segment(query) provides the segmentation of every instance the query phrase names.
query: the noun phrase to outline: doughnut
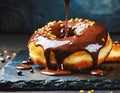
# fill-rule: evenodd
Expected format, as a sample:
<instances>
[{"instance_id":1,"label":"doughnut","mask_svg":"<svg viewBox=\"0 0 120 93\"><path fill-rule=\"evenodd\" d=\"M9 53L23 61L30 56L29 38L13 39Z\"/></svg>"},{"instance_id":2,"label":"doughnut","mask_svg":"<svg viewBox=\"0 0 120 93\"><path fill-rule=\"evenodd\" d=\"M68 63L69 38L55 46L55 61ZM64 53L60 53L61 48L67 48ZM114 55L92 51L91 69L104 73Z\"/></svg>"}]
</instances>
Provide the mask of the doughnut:
<instances>
[{"instance_id":1,"label":"doughnut","mask_svg":"<svg viewBox=\"0 0 120 93\"><path fill-rule=\"evenodd\" d=\"M120 41L113 41L112 44L112 48L108 56L105 61L106 62L119 62L120 60Z\"/></svg>"},{"instance_id":2,"label":"doughnut","mask_svg":"<svg viewBox=\"0 0 120 93\"><path fill-rule=\"evenodd\" d=\"M101 24L97 22L85 19L80 18L82 19L74 18L76 19L72 19L68 20L68 27L66 31L65 25L65 21L56 21L50 22L46 25L43 27L38 29L33 33L28 42L27 47L28 45L29 55L30 57L33 62L38 65L45 68L52 70L62 70L64 69L70 71L77 71L90 67L94 67L104 62L111 50L112 46L112 41L110 37L109 33L106 27ZM67 35L66 33L67 30Z\"/></svg>"}]
</instances>

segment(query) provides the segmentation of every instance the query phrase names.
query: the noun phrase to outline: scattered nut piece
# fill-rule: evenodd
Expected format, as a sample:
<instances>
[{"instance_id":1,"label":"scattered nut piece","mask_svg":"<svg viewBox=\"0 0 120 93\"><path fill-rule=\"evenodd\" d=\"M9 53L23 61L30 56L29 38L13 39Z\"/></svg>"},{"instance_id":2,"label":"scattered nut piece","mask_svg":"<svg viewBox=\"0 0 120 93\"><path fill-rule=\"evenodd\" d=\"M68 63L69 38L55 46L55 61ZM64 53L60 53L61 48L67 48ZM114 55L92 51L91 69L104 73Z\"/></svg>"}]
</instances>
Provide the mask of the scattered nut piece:
<instances>
[{"instance_id":1,"label":"scattered nut piece","mask_svg":"<svg viewBox=\"0 0 120 93\"><path fill-rule=\"evenodd\" d=\"M80 90L80 93L85 93L85 91L84 90Z\"/></svg>"},{"instance_id":2,"label":"scattered nut piece","mask_svg":"<svg viewBox=\"0 0 120 93\"><path fill-rule=\"evenodd\" d=\"M15 51L14 53L12 53L13 56L17 56L16 55Z\"/></svg>"},{"instance_id":3,"label":"scattered nut piece","mask_svg":"<svg viewBox=\"0 0 120 93\"><path fill-rule=\"evenodd\" d=\"M105 41L104 37L103 39L102 37L102 41Z\"/></svg>"},{"instance_id":4,"label":"scattered nut piece","mask_svg":"<svg viewBox=\"0 0 120 93\"><path fill-rule=\"evenodd\" d=\"M5 55L6 54L9 52L6 50L3 51Z\"/></svg>"},{"instance_id":5,"label":"scattered nut piece","mask_svg":"<svg viewBox=\"0 0 120 93\"><path fill-rule=\"evenodd\" d=\"M61 27L65 25L61 24L60 24Z\"/></svg>"}]
</instances>

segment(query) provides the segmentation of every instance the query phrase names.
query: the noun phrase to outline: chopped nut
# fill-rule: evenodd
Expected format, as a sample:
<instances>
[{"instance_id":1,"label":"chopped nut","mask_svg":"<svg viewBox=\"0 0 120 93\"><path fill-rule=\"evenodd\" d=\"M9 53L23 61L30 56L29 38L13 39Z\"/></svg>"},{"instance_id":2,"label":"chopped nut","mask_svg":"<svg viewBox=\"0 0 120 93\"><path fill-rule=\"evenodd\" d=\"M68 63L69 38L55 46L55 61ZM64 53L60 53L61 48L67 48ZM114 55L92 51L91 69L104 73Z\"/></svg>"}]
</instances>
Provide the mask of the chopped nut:
<instances>
[{"instance_id":1,"label":"chopped nut","mask_svg":"<svg viewBox=\"0 0 120 93\"><path fill-rule=\"evenodd\" d=\"M73 22L73 21L72 17L68 22Z\"/></svg>"},{"instance_id":2,"label":"chopped nut","mask_svg":"<svg viewBox=\"0 0 120 93\"><path fill-rule=\"evenodd\" d=\"M93 21L89 22L89 26L93 26L95 23L96 22Z\"/></svg>"},{"instance_id":3,"label":"chopped nut","mask_svg":"<svg viewBox=\"0 0 120 93\"><path fill-rule=\"evenodd\" d=\"M95 91L93 90L89 90L88 93L93 93Z\"/></svg>"},{"instance_id":4,"label":"chopped nut","mask_svg":"<svg viewBox=\"0 0 120 93\"><path fill-rule=\"evenodd\" d=\"M90 91L88 91L88 93L93 93Z\"/></svg>"},{"instance_id":5,"label":"chopped nut","mask_svg":"<svg viewBox=\"0 0 120 93\"><path fill-rule=\"evenodd\" d=\"M4 54L7 54L9 52L6 50L4 50Z\"/></svg>"},{"instance_id":6,"label":"chopped nut","mask_svg":"<svg viewBox=\"0 0 120 93\"><path fill-rule=\"evenodd\" d=\"M45 34L44 32L43 36L47 36L46 32Z\"/></svg>"},{"instance_id":7,"label":"chopped nut","mask_svg":"<svg viewBox=\"0 0 120 93\"><path fill-rule=\"evenodd\" d=\"M85 91L84 90L80 90L80 93L85 93Z\"/></svg>"},{"instance_id":8,"label":"chopped nut","mask_svg":"<svg viewBox=\"0 0 120 93\"><path fill-rule=\"evenodd\" d=\"M39 28L38 31L41 31L43 29Z\"/></svg>"},{"instance_id":9,"label":"chopped nut","mask_svg":"<svg viewBox=\"0 0 120 93\"><path fill-rule=\"evenodd\" d=\"M50 22L47 24L48 26L49 27L54 23Z\"/></svg>"},{"instance_id":10,"label":"chopped nut","mask_svg":"<svg viewBox=\"0 0 120 93\"><path fill-rule=\"evenodd\" d=\"M82 20L82 18L81 18L77 21L81 22Z\"/></svg>"},{"instance_id":11,"label":"chopped nut","mask_svg":"<svg viewBox=\"0 0 120 93\"><path fill-rule=\"evenodd\" d=\"M59 22L58 20L58 23L62 23L61 19Z\"/></svg>"},{"instance_id":12,"label":"chopped nut","mask_svg":"<svg viewBox=\"0 0 120 93\"><path fill-rule=\"evenodd\" d=\"M48 31L52 30L52 28L47 27L46 30Z\"/></svg>"},{"instance_id":13,"label":"chopped nut","mask_svg":"<svg viewBox=\"0 0 120 93\"><path fill-rule=\"evenodd\" d=\"M64 24L60 24L61 27L65 25Z\"/></svg>"},{"instance_id":14,"label":"chopped nut","mask_svg":"<svg viewBox=\"0 0 120 93\"><path fill-rule=\"evenodd\" d=\"M48 32L47 35L49 38L51 33L49 32Z\"/></svg>"},{"instance_id":15,"label":"chopped nut","mask_svg":"<svg viewBox=\"0 0 120 93\"><path fill-rule=\"evenodd\" d=\"M95 91L93 90L91 90L92 93Z\"/></svg>"},{"instance_id":16,"label":"chopped nut","mask_svg":"<svg viewBox=\"0 0 120 93\"><path fill-rule=\"evenodd\" d=\"M56 23L56 21L53 21L53 23Z\"/></svg>"},{"instance_id":17,"label":"chopped nut","mask_svg":"<svg viewBox=\"0 0 120 93\"><path fill-rule=\"evenodd\" d=\"M50 39L55 39L57 37L55 35L51 34L50 37Z\"/></svg>"},{"instance_id":18,"label":"chopped nut","mask_svg":"<svg viewBox=\"0 0 120 93\"><path fill-rule=\"evenodd\" d=\"M103 39L102 37L102 41L105 41L104 37Z\"/></svg>"},{"instance_id":19,"label":"chopped nut","mask_svg":"<svg viewBox=\"0 0 120 93\"><path fill-rule=\"evenodd\" d=\"M75 17L75 21L78 21L80 19L76 18Z\"/></svg>"},{"instance_id":20,"label":"chopped nut","mask_svg":"<svg viewBox=\"0 0 120 93\"><path fill-rule=\"evenodd\" d=\"M12 53L13 56L16 56L16 53Z\"/></svg>"}]
</instances>

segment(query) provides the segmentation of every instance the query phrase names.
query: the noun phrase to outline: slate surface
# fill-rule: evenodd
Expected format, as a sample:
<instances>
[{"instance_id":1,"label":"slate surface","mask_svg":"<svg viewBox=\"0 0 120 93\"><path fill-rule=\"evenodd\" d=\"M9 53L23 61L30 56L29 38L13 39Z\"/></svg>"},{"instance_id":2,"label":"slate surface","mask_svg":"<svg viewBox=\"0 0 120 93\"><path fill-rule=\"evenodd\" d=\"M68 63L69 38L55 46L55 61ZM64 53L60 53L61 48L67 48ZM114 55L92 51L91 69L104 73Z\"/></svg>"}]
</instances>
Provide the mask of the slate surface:
<instances>
[{"instance_id":1,"label":"slate surface","mask_svg":"<svg viewBox=\"0 0 120 93\"><path fill-rule=\"evenodd\" d=\"M36 65L30 65L33 67L34 71L34 73L30 73L30 71L29 70L23 71L23 75L22 76L18 76L17 74L17 70L15 69L16 65L20 64L22 60L28 59L28 52L26 51L21 51L7 64L6 65L0 72L0 90L36 90L72 90L89 89L120 89L120 64L118 63L108 63L102 64L106 69L110 69L112 66L113 70L109 70L105 76L97 76L89 75L88 73L84 73L80 72L65 76L53 76L41 75L39 71L40 71L41 67L39 67Z\"/></svg>"}]
</instances>

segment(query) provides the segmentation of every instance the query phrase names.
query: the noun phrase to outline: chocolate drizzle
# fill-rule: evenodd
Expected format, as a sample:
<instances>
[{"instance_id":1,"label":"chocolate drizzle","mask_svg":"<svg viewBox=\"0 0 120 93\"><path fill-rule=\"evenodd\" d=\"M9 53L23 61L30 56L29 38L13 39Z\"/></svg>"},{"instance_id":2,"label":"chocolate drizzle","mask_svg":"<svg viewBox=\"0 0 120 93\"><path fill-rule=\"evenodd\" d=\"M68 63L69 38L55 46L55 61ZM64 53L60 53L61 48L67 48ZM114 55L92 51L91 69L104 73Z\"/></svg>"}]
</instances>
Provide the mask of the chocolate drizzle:
<instances>
[{"instance_id":1,"label":"chocolate drizzle","mask_svg":"<svg viewBox=\"0 0 120 93\"><path fill-rule=\"evenodd\" d=\"M69 4L70 0L64 0L65 6L65 13L66 17L65 30L65 37L69 36L68 35L69 28L68 27L68 12Z\"/></svg>"}]
</instances>

